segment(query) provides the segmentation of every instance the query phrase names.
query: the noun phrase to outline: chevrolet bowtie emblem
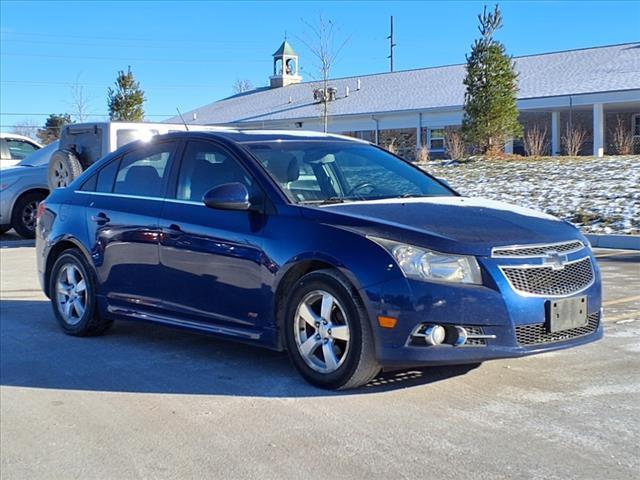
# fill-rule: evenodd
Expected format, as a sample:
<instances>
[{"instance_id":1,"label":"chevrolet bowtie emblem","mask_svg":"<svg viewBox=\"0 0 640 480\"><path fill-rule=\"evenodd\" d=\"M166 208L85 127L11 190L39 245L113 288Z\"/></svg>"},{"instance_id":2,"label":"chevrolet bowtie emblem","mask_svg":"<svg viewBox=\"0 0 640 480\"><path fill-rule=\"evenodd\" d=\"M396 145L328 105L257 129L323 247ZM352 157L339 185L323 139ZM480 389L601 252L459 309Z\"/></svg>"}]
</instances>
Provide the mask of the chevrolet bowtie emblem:
<instances>
[{"instance_id":1,"label":"chevrolet bowtie emblem","mask_svg":"<svg viewBox=\"0 0 640 480\"><path fill-rule=\"evenodd\" d=\"M568 260L568 257L557 252L553 251L554 252L547 252L542 258L544 266L545 265L551 266L552 270L560 270L564 269L565 264Z\"/></svg>"}]
</instances>

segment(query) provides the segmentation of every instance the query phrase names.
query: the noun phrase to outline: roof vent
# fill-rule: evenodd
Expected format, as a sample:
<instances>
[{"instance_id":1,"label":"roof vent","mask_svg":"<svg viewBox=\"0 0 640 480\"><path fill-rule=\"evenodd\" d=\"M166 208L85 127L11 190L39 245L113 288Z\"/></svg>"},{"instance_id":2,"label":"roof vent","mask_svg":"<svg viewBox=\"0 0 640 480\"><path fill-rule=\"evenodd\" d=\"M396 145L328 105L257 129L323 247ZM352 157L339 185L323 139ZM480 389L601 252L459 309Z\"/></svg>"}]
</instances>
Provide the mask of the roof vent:
<instances>
[{"instance_id":1,"label":"roof vent","mask_svg":"<svg viewBox=\"0 0 640 480\"><path fill-rule=\"evenodd\" d=\"M349 87L350 86L346 86L345 89L345 97L348 97L350 92Z\"/></svg>"},{"instance_id":2,"label":"roof vent","mask_svg":"<svg viewBox=\"0 0 640 480\"><path fill-rule=\"evenodd\" d=\"M337 98L337 93L338 91L336 87L328 87L327 91L328 95L328 101L335 101Z\"/></svg>"},{"instance_id":3,"label":"roof vent","mask_svg":"<svg viewBox=\"0 0 640 480\"><path fill-rule=\"evenodd\" d=\"M361 88L361 80L359 79L357 79L357 90L359 91Z\"/></svg>"}]
</instances>

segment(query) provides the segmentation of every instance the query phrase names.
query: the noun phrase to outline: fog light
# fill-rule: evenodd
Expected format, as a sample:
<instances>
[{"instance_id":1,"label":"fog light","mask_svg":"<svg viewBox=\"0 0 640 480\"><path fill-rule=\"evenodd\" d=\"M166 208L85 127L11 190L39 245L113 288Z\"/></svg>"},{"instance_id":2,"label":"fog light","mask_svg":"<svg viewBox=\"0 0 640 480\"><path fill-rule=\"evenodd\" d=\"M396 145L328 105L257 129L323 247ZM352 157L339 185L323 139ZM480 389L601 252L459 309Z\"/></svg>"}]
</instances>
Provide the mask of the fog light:
<instances>
[{"instance_id":1,"label":"fog light","mask_svg":"<svg viewBox=\"0 0 640 480\"><path fill-rule=\"evenodd\" d=\"M465 328L458 326L455 327L457 335L455 342L454 341L454 346L461 346L465 344L468 338L468 334Z\"/></svg>"},{"instance_id":2,"label":"fog light","mask_svg":"<svg viewBox=\"0 0 640 480\"><path fill-rule=\"evenodd\" d=\"M445 328L439 325L433 325L427 327L423 333L425 341L428 345L439 345L443 343L445 339L446 333Z\"/></svg>"}]
</instances>

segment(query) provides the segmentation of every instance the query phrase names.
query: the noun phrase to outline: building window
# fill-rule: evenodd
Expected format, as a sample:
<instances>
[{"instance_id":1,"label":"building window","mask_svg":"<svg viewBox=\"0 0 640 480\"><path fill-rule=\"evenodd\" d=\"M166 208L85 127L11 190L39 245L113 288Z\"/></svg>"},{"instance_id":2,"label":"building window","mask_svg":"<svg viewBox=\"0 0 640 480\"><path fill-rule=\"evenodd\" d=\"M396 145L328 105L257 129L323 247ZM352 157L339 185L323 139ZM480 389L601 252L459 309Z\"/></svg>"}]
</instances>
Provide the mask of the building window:
<instances>
[{"instance_id":1,"label":"building window","mask_svg":"<svg viewBox=\"0 0 640 480\"><path fill-rule=\"evenodd\" d=\"M445 150L445 133L443 128L438 128L436 129L429 129L429 150L437 152Z\"/></svg>"},{"instance_id":2,"label":"building window","mask_svg":"<svg viewBox=\"0 0 640 480\"><path fill-rule=\"evenodd\" d=\"M356 138L365 140L370 142L375 143L375 131L373 130L367 130L365 131L356 131L342 132L342 135L350 136Z\"/></svg>"},{"instance_id":3,"label":"building window","mask_svg":"<svg viewBox=\"0 0 640 480\"><path fill-rule=\"evenodd\" d=\"M640 137L640 114L634 114L632 117L632 128L633 136L636 137Z\"/></svg>"}]
</instances>

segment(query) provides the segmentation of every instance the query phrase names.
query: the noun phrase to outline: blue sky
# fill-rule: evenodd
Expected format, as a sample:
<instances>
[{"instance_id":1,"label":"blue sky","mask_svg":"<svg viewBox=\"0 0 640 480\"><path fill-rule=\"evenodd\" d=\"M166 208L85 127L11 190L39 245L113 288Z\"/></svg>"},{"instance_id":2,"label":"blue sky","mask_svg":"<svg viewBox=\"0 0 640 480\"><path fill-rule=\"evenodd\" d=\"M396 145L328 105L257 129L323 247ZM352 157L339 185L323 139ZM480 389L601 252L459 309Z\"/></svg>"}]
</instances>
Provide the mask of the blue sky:
<instances>
[{"instance_id":1,"label":"blue sky","mask_svg":"<svg viewBox=\"0 0 640 480\"><path fill-rule=\"evenodd\" d=\"M161 120L175 114L176 105L185 111L230 95L235 79L248 79L256 86L265 86L271 71L271 55L281 43L285 33L300 56L302 75L308 80L314 78L313 58L299 39L309 30L301 19L313 22L321 12L338 26L338 37L348 40L342 54L332 70L332 76L339 77L387 71L389 15L395 18L395 70L462 63L477 33L477 16L485 2L468 1L436 2L301 2L184 2L173 1L123 2L20 2L1 0L0 8L0 129L7 131L18 122L29 121L41 125L48 114L71 111L71 85L80 84L89 100L88 110L96 120L107 115L106 89L112 85L118 71L130 65L147 96L145 110L150 120ZM505 24L498 36L506 45L509 53L515 56L640 40L640 1L549 2L500 1Z\"/></svg>"}]
</instances>

